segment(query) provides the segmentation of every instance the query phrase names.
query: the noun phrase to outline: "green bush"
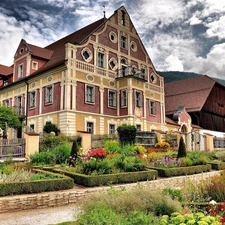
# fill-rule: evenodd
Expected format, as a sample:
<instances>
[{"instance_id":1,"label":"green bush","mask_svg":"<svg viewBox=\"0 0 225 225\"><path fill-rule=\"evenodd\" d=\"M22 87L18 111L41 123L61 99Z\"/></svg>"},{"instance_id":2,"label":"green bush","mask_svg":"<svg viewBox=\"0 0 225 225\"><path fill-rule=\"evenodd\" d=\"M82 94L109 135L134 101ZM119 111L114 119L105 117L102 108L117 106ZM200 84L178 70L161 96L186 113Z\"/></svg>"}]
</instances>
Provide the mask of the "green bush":
<instances>
[{"instance_id":1,"label":"green bush","mask_svg":"<svg viewBox=\"0 0 225 225\"><path fill-rule=\"evenodd\" d=\"M130 125L124 124L120 126L117 129L117 131L119 135L119 141L121 145L133 145L135 144L136 134L137 129L136 128L134 125Z\"/></svg>"},{"instance_id":2,"label":"green bush","mask_svg":"<svg viewBox=\"0 0 225 225\"><path fill-rule=\"evenodd\" d=\"M68 144L61 144L54 148L52 152L53 152L54 158L54 164L60 164L68 162L69 160L71 148Z\"/></svg>"},{"instance_id":3,"label":"green bush","mask_svg":"<svg viewBox=\"0 0 225 225\"><path fill-rule=\"evenodd\" d=\"M102 224L139 225L161 225L158 218L155 216L164 214L171 215L172 213L178 211L179 213L182 209L181 203L175 200L173 200L168 196L163 196L160 192L156 192L152 190L139 186L132 190L116 190L112 189L105 193L101 193L93 195L93 197L87 201L84 201L81 207L83 213L78 216L77 224L81 225L88 224Z\"/></svg>"},{"instance_id":4,"label":"green bush","mask_svg":"<svg viewBox=\"0 0 225 225\"><path fill-rule=\"evenodd\" d=\"M52 173L40 170L35 170L36 172L41 173L46 173L53 178L49 179L42 179L30 181L18 182L12 182L0 183L0 196L13 195L21 194L25 194L38 193L48 191L54 191L68 189L73 188L74 184L73 179L70 178L60 174Z\"/></svg>"},{"instance_id":5,"label":"green bush","mask_svg":"<svg viewBox=\"0 0 225 225\"><path fill-rule=\"evenodd\" d=\"M43 130L45 133L49 133L54 132L56 136L58 136L60 132L60 130L57 125L50 122L47 122L44 127Z\"/></svg>"},{"instance_id":6,"label":"green bush","mask_svg":"<svg viewBox=\"0 0 225 225\"><path fill-rule=\"evenodd\" d=\"M55 161L54 157L54 153L52 151L48 150L46 152L42 152L38 153L38 152L31 155L30 154L30 159L31 163L36 164L53 164Z\"/></svg>"},{"instance_id":7,"label":"green bush","mask_svg":"<svg viewBox=\"0 0 225 225\"><path fill-rule=\"evenodd\" d=\"M183 137L181 136L180 138L178 151L177 158L186 157L187 153L186 152L186 148Z\"/></svg>"},{"instance_id":8,"label":"green bush","mask_svg":"<svg viewBox=\"0 0 225 225\"><path fill-rule=\"evenodd\" d=\"M113 154L111 153L116 153L121 152L121 147L119 146L119 142L115 141L106 141L104 145L104 147L107 151L108 153Z\"/></svg>"}]
</instances>

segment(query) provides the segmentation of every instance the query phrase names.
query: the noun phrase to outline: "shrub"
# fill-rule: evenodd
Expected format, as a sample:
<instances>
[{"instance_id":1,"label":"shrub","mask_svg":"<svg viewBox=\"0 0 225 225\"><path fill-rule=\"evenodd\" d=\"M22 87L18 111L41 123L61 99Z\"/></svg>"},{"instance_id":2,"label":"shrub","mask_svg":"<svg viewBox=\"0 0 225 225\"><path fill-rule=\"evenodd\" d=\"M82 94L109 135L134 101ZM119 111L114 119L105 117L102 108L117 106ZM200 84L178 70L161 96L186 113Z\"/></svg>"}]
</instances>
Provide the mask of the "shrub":
<instances>
[{"instance_id":1,"label":"shrub","mask_svg":"<svg viewBox=\"0 0 225 225\"><path fill-rule=\"evenodd\" d=\"M77 163L76 162L78 155L79 150L77 141L75 140L74 139L72 146L70 154L69 163L69 165L73 166Z\"/></svg>"},{"instance_id":2,"label":"shrub","mask_svg":"<svg viewBox=\"0 0 225 225\"><path fill-rule=\"evenodd\" d=\"M31 163L36 164L53 164L55 161L53 152L49 150L48 150L45 152L35 153L31 155L30 156Z\"/></svg>"},{"instance_id":3,"label":"shrub","mask_svg":"<svg viewBox=\"0 0 225 225\"><path fill-rule=\"evenodd\" d=\"M63 144L59 145L53 149L54 160L54 164L60 164L68 162L70 155L70 146L67 144Z\"/></svg>"},{"instance_id":4,"label":"shrub","mask_svg":"<svg viewBox=\"0 0 225 225\"><path fill-rule=\"evenodd\" d=\"M178 151L177 158L186 157L187 153L186 152L186 148L183 137L181 136L180 138Z\"/></svg>"},{"instance_id":5,"label":"shrub","mask_svg":"<svg viewBox=\"0 0 225 225\"><path fill-rule=\"evenodd\" d=\"M159 142L155 144L155 147L158 148L162 148L166 149L170 147L170 144L167 142Z\"/></svg>"},{"instance_id":6,"label":"shrub","mask_svg":"<svg viewBox=\"0 0 225 225\"><path fill-rule=\"evenodd\" d=\"M57 126L57 125L50 122L47 122L44 127L43 130L45 133L49 133L54 132L56 136L58 136L60 132L60 130Z\"/></svg>"},{"instance_id":7,"label":"shrub","mask_svg":"<svg viewBox=\"0 0 225 225\"><path fill-rule=\"evenodd\" d=\"M120 126L117 129L119 136L119 141L121 145L126 145L130 144L131 145L135 144L136 134L136 127L134 125L130 125L124 124Z\"/></svg>"},{"instance_id":8,"label":"shrub","mask_svg":"<svg viewBox=\"0 0 225 225\"><path fill-rule=\"evenodd\" d=\"M130 190L117 190L111 189L107 192L95 193L92 198L85 201L81 204L81 210L83 213L78 216L77 225L92 224L112 224L131 225L129 224L157 225L161 224L156 216L164 214L170 215L174 212L178 211L178 212L182 211L182 207L180 203L176 200L172 200L169 196L165 196L159 192L155 192L149 189L139 186L138 185L136 189ZM119 219L124 218L121 220Z\"/></svg>"},{"instance_id":9,"label":"shrub","mask_svg":"<svg viewBox=\"0 0 225 225\"><path fill-rule=\"evenodd\" d=\"M146 149L146 148L140 145L135 146L133 147L133 151L137 153L138 154L145 154L147 150Z\"/></svg>"},{"instance_id":10,"label":"shrub","mask_svg":"<svg viewBox=\"0 0 225 225\"><path fill-rule=\"evenodd\" d=\"M182 159L181 157L181 166L192 166L194 163L191 159L187 157L183 157Z\"/></svg>"},{"instance_id":11,"label":"shrub","mask_svg":"<svg viewBox=\"0 0 225 225\"><path fill-rule=\"evenodd\" d=\"M224 150L222 151L216 151L215 156L216 154L216 158L224 162L225 162L225 151Z\"/></svg>"},{"instance_id":12,"label":"shrub","mask_svg":"<svg viewBox=\"0 0 225 225\"><path fill-rule=\"evenodd\" d=\"M121 149L119 145L119 142L115 141L106 141L104 145L104 147L107 151L109 153L117 153L121 151Z\"/></svg>"}]
</instances>

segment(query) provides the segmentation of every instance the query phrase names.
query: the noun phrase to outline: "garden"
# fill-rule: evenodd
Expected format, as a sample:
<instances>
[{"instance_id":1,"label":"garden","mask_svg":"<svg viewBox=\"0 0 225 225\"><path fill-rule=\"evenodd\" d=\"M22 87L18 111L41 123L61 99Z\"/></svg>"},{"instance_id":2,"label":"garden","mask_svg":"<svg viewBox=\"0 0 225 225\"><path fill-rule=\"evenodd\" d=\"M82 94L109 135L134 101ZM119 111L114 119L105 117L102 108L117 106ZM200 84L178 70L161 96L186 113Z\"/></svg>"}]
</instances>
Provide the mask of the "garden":
<instances>
[{"instance_id":1,"label":"garden","mask_svg":"<svg viewBox=\"0 0 225 225\"><path fill-rule=\"evenodd\" d=\"M30 161L26 163L12 163L9 158L0 165L0 196L9 195L68 189L73 187L74 183L89 187L102 185L111 187L107 193L99 193L94 195L86 201L81 204L81 212L75 222L68 223L80 225L89 224L117 224L126 225L130 224L177 225L207 225L225 224L225 217L224 213L225 207L225 163L225 151L210 152L196 151L186 151L184 141L182 137L180 138L179 147L176 151L168 141L157 142L154 147L145 147L135 142L134 135L135 127L126 125L118 130L120 137L119 142L105 140L104 145L97 148L90 149L86 152L82 152L81 137L72 138L61 135L55 136L47 134L40 145L40 152L30 156ZM166 188L160 192L149 189L141 185L140 181L154 180L159 177L168 177L200 173L213 170L221 170L220 174L198 184L190 182L184 187ZM137 187L131 191L124 188L117 190L113 188L113 184L128 183L137 182Z\"/></svg>"}]
</instances>

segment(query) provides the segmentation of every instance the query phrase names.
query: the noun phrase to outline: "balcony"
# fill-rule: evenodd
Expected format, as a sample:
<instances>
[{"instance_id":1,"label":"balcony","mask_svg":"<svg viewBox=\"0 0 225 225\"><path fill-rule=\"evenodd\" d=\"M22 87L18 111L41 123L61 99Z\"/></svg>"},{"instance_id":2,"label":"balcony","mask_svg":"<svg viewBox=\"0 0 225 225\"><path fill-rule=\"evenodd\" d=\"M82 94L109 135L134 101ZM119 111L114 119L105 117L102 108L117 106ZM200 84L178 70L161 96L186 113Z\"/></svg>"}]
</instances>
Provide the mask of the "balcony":
<instances>
[{"instance_id":1,"label":"balcony","mask_svg":"<svg viewBox=\"0 0 225 225\"><path fill-rule=\"evenodd\" d=\"M145 73L138 69L130 66L126 67L124 67L118 70L116 77L116 79L127 77L131 78L135 78L139 80L141 80L145 82L147 82L147 77Z\"/></svg>"}]
</instances>

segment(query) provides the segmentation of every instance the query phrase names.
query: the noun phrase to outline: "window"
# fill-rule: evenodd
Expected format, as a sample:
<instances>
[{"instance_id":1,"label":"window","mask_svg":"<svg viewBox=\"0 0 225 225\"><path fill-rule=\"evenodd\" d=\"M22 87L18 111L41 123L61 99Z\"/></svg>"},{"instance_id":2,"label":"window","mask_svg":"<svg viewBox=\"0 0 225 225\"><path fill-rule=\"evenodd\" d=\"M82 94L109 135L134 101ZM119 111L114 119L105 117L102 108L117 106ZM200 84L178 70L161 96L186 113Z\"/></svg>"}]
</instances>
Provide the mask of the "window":
<instances>
[{"instance_id":1,"label":"window","mask_svg":"<svg viewBox=\"0 0 225 225\"><path fill-rule=\"evenodd\" d=\"M145 78L145 69L143 67L141 70L141 75L143 78L144 80Z\"/></svg>"},{"instance_id":2,"label":"window","mask_svg":"<svg viewBox=\"0 0 225 225\"><path fill-rule=\"evenodd\" d=\"M136 126L137 131L141 131L141 126L142 125L138 124Z\"/></svg>"},{"instance_id":3,"label":"window","mask_svg":"<svg viewBox=\"0 0 225 225\"><path fill-rule=\"evenodd\" d=\"M98 52L98 67L104 68L104 54L100 52Z\"/></svg>"},{"instance_id":4,"label":"window","mask_svg":"<svg viewBox=\"0 0 225 225\"><path fill-rule=\"evenodd\" d=\"M93 133L94 127L94 126L93 122L87 122L87 132L92 133Z\"/></svg>"},{"instance_id":5,"label":"window","mask_svg":"<svg viewBox=\"0 0 225 225\"><path fill-rule=\"evenodd\" d=\"M51 86L47 86L45 89L45 103L48 104L53 102L53 87Z\"/></svg>"},{"instance_id":6,"label":"window","mask_svg":"<svg viewBox=\"0 0 225 225\"><path fill-rule=\"evenodd\" d=\"M19 65L18 70L18 78L22 78L23 76L23 65L21 65L23 64Z\"/></svg>"},{"instance_id":7,"label":"window","mask_svg":"<svg viewBox=\"0 0 225 225\"><path fill-rule=\"evenodd\" d=\"M38 68L38 63L37 62L33 62L32 65L32 69L37 70Z\"/></svg>"},{"instance_id":8,"label":"window","mask_svg":"<svg viewBox=\"0 0 225 225\"><path fill-rule=\"evenodd\" d=\"M16 108L18 114L21 115L22 115L22 97L20 96L19 95L16 99L17 106L16 104L17 107Z\"/></svg>"},{"instance_id":9,"label":"window","mask_svg":"<svg viewBox=\"0 0 225 225\"><path fill-rule=\"evenodd\" d=\"M36 94L34 90L33 92L30 92L30 108L35 107L36 98Z\"/></svg>"},{"instance_id":10,"label":"window","mask_svg":"<svg viewBox=\"0 0 225 225\"><path fill-rule=\"evenodd\" d=\"M116 92L114 91L109 91L108 94L108 103L110 107L116 107Z\"/></svg>"},{"instance_id":11,"label":"window","mask_svg":"<svg viewBox=\"0 0 225 225\"><path fill-rule=\"evenodd\" d=\"M8 80L3 80L3 86L9 85L8 84Z\"/></svg>"},{"instance_id":12,"label":"window","mask_svg":"<svg viewBox=\"0 0 225 225\"><path fill-rule=\"evenodd\" d=\"M6 107L9 107L9 100L7 99L3 101L3 105Z\"/></svg>"},{"instance_id":13,"label":"window","mask_svg":"<svg viewBox=\"0 0 225 225\"><path fill-rule=\"evenodd\" d=\"M136 107L142 107L142 93L138 91L136 91L135 94L135 103Z\"/></svg>"},{"instance_id":14,"label":"window","mask_svg":"<svg viewBox=\"0 0 225 225\"><path fill-rule=\"evenodd\" d=\"M95 90L94 86L88 86L87 84L86 89L86 102L89 103L94 103L95 101Z\"/></svg>"},{"instance_id":15,"label":"window","mask_svg":"<svg viewBox=\"0 0 225 225\"><path fill-rule=\"evenodd\" d=\"M115 125L113 124L109 124L109 134L115 134Z\"/></svg>"},{"instance_id":16,"label":"window","mask_svg":"<svg viewBox=\"0 0 225 225\"><path fill-rule=\"evenodd\" d=\"M150 114L152 115L156 115L156 106L155 101L150 101Z\"/></svg>"},{"instance_id":17,"label":"window","mask_svg":"<svg viewBox=\"0 0 225 225\"><path fill-rule=\"evenodd\" d=\"M126 90L122 90L121 93L121 106L123 107L127 106L127 91Z\"/></svg>"},{"instance_id":18,"label":"window","mask_svg":"<svg viewBox=\"0 0 225 225\"><path fill-rule=\"evenodd\" d=\"M93 58L92 53L89 48L84 48L81 52L81 54L83 58L86 62L90 62L92 59Z\"/></svg>"},{"instance_id":19,"label":"window","mask_svg":"<svg viewBox=\"0 0 225 225\"><path fill-rule=\"evenodd\" d=\"M126 48L127 44L126 45L127 39L125 36L121 36L121 46L122 48Z\"/></svg>"},{"instance_id":20,"label":"window","mask_svg":"<svg viewBox=\"0 0 225 225\"><path fill-rule=\"evenodd\" d=\"M30 132L34 132L34 124L30 124Z\"/></svg>"}]
</instances>

